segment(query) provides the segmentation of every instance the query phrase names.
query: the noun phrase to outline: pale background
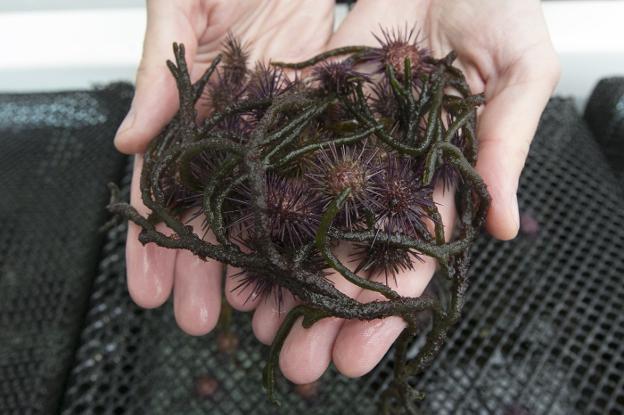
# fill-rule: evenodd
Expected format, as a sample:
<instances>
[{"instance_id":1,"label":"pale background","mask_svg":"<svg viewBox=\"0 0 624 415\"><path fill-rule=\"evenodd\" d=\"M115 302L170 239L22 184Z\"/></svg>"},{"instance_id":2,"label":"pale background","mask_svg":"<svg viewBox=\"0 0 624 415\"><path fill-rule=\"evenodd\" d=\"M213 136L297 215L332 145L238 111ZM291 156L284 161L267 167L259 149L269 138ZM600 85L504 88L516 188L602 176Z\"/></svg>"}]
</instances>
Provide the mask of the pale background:
<instances>
[{"instance_id":1,"label":"pale background","mask_svg":"<svg viewBox=\"0 0 624 415\"><path fill-rule=\"evenodd\" d=\"M0 0L0 92L39 91L88 88L94 85L120 80L132 81L140 57L145 21L144 0ZM556 92L561 95L574 96L580 108L598 79L607 76L624 74L624 0L591 1L570 0L543 2L544 12L553 41L562 63L562 77ZM336 16L337 24L348 11L345 5L338 5Z\"/></svg>"}]
</instances>

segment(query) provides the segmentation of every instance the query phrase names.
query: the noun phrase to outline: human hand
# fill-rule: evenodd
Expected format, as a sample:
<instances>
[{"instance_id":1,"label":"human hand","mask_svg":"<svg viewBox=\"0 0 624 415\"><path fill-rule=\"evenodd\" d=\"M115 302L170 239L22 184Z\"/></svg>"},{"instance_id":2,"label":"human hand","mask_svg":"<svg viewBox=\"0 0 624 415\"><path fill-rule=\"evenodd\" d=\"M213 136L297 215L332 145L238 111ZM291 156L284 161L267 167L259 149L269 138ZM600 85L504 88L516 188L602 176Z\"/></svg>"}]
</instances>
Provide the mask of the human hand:
<instances>
[{"instance_id":1,"label":"human hand","mask_svg":"<svg viewBox=\"0 0 624 415\"><path fill-rule=\"evenodd\" d=\"M456 65L464 71L472 93L484 93L487 102L480 110L478 127L479 149L477 169L487 184L492 200L487 220L487 228L492 235L500 239L512 239L517 233L519 224L516 194L518 182L539 118L559 78L559 64L546 28L539 1L489 0L397 0L391 1L359 0L328 43L327 49L354 44L378 46L372 33L380 34L380 27L392 29L416 28L421 30L422 46L428 47L438 59L454 49L458 57ZM314 381L323 373L331 359L342 374L354 377L363 375L374 368L405 327L404 321L396 316L374 321L345 321L337 319L324 319L307 330L297 323L284 344L280 358L280 366L285 376L294 382L303 383ZM427 257L424 263L416 263L414 270L403 272L388 282L402 296L420 296L429 282L435 269L435 262ZM453 226L455 212L451 192L443 194L438 187L434 193L448 236ZM385 299L378 294L358 288L338 276L329 276L339 289L363 302ZM265 340L272 339L272 333L262 335Z\"/></svg>"},{"instance_id":2,"label":"human hand","mask_svg":"<svg viewBox=\"0 0 624 415\"><path fill-rule=\"evenodd\" d=\"M135 95L129 113L116 134L114 145L125 154L136 154L131 191L131 203L142 215L148 212L141 200L139 186L142 156L148 144L170 120L178 109L178 94L174 79L164 62L172 57L171 46L174 41L185 44L189 69L193 81L200 77L220 50L228 33L252 45L249 63L270 58L289 61L305 59L321 51L332 32L334 4L333 0L268 0L190 0L186 1L150 0L147 4L148 20L142 59L137 74ZM221 303L221 265L213 260L203 261L187 251L170 250L151 244L143 245L138 241L139 227L133 223L129 223L126 247L127 282L130 295L137 304L148 309L162 305L173 291L174 314L179 326L190 335L207 334L217 324ZM245 302L244 293L235 297L231 286L226 286L226 295L238 309L253 309L259 300ZM200 220L190 223L200 232ZM163 224L158 226L161 231L168 232ZM229 277L229 285L234 284Z\"/></svg>"}]
</instances>

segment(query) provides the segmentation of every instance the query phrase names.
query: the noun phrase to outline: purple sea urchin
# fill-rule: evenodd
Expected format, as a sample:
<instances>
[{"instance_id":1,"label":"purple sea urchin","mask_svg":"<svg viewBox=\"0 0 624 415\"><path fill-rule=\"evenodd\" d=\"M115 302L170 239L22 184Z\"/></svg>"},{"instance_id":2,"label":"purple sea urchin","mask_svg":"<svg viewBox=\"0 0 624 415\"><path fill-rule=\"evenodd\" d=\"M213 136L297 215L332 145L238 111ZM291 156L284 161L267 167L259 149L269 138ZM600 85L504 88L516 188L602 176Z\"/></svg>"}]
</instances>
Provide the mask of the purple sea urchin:
<instances>
[{"instance_id":1,"label":"purple sea urchin","mask_svg":"<svg viewBox=\"0 0 624 415\"><path fill-rule=\"evenodd\" d=\"M420 45L419 33L413 28L408 30L406 26L403 30L399 29L388 30L384 29L381 30L382 36L374 35L381 46L372 50L367 54L365 60L372 62L376 64L375 72L384 72L389 65L399 78L405 74L405 61L407 58L410 62L412 76L429 71L433 68L431 56L428 50Z\"/></svg>"},{"instance_id":2,"label":"purple sea urchin","mask_svg":"<svg viewBox=\"0 0 624 415\"><path fill-rule=\"evenodd\" d=\"M233 291L245 292L247 295L245 302L258 297L264 298L266 300L273 297L278 308L280 308L283 301L284 293L285 289L273 281L265 278L260 275L243 271L241 271L229 277L236 281Z\"/></svg>"},{"instance_id":3,"label":"purple sea urchin","mask_svg":"<svg viewBox=\"0 0 624 415\"><path fill-rule=\"evenodd\" d=\"M237 38L229 34L226 38L223 44L222 61L223 77L233 84L241 84L247 74L247 66L250 54L249 51L249 45L243 43Z\"/></svg>"},{"instance_id":4,"label":"purple sea urchin","mask_svg":"<svg viewBox=\"0 0 624 415\"><path fill-rule=\"evenodd\" d=\"M358 147L351 147L330 145L327 150L318 152L313 166L306 172L305 176L311 184L311 190L321 195L320 199L324 209L347 188L351 190L344 203L344 206L337 220L344 224L350 230L364 218L364 210L369 208L368 203L378 195L376 176L382 173L382 169L375 161L376 155L374 151L368 150L365 144Z\"/></svg>"},{"instance_id":5,"label":"purple sea urchin","mask_svg":"<svg viewBox=\"0 0 624 415\"><path fill-rule=\"evenodd\" d=\"M359 243L355 244L355 249L352 256L354 261L358 263L355 273L362 272L367 274L369 278L383 274L388 285L389 276L393 278L396 284L396 275L403 271L414 269L414 259L418 260L422 262L423 260L417 251L399 246L394 246L389 243L377 243L374 241L371 243Z\"/></svg>"},{"instance_id":6,"label":"purple sea urchin","mask_svg":"<svg viewBox=\"0 0 624 415\"><path fill-rule=\"evenodd\" d=\"M312 76L320 85L325 91L341 93L346 93L353 87L354 83L368 80L368 76L365 74L356 70L350 60L345 60L341 61L331 61L323 62L312 69Z\"/></svg>"},{"instance_id":7,"label":"purple sea urchin","mask_svg":"<svg viewBox=\"0 0 624 415\"><path fill-rule=\"evenodd\" d=\"M258 63L253 71L250 73L248 82L246 86L246 98L250 100L260 101L261 100L272 100L292 86L292 84L286 76L281 68L267 65L263 63ZM251 110L257 120L261 119L264 114L264 108Z\"/></svg>"},{"instance_id":8,"label":"purple sea urchin","mask_svg":"<svg viewBox=\"0 0 624 415\"><path fill-rule=\"evenodd\" d=\"M308 191L306 184L299 179L285 178L269 173L266 180L266 204L265 211L269 219L272 239L277 243L283 243L287 246L299 247L308 242L312 241L319 223L322 210L320 199L317 194ZM242 212L240 223L242 233L253 236L255 232L254 225L254 206L249 202L252 200L251 189L245 185L241 187L240 197L230 200L240 204Z\"/></svg>"},{"instance_id":9,"label":"purple sea urchin","mask_svg":"<svg viewBox=\"0 0 624 415\"><path fill-rule=\"evenodd\" d=\"M391 121L393 125L397 121L396 119L399 109L391 88L386 78L383 78L382 80L372 85L371 108L374 112L376 114Z\"/></svg>"},{"instance_id":10,"label":"purple sea urchin","mask_svg":"<svg viewBox=\"0 0 624 415\"><path fill-rule=\"evenodd\" d=\"M431 186L421 184L421 180L414 170L413 162L409 159L401 157L389 157L386 162L384 173L375 177L377 184L378 194L370 200L377 223L384 226L386 231L390 233L403 233L426 239L429 235L426 225L426 220L430 218L429 213L435 206L433 199L433 190Z\"/></svg>"},{"instance_id":11,"label":"purple sea urchin","mask_svg":"<svg viewBox=\"0 0 624 415\"><path fill-rule=\"evenodd\" d=\"M386 42L379 48L353 46L336 49L292 65L273 62L273 66L301 69L317 66L314 74L284 89L280 72L258 66L251 74L243 64L247 59L241 45L231 38L227 40L222 70L218 68L218 59L195 84L191 83L182 45L173 45L176 63L167 62L179 88L180 111L147 149L141 175L141 199L151 213L146 218L129 204L118 201L119 193L114 185L108 210L141 226L140 241L174 249L186 249L203 259L209 258L243 269L238 282L264 294L289 291L300 302L286 316L273 341L262 381L272 400L275 392L275 370L280 349L299 316L306 329L325 317L371 320L394 316L401 317L407 325L396 344L395 374L380 403L383 413L396 413L399 407L413 413L421 395L412 389L408 379L421 373L441 347L450 327L459 318L468 281L466 275L470 248L485 220L489 199L486 186L476 171L476 109L483 101L482 95L471 95L462 73L453 67L454 53L435 60L417 47L413 32L382 32ZM410 269L421 255L435 259L450 288L447 301L437 294L417 298L402 296L388 285L366 277L373 273L401 278L400 271ZM459 212L452 240L448 242L432 192L436 177L446 165L459 175L454 190ZM378 293L386 300L361 303L340 292L325 276L332 271L361 288ZM434 323L421 349L408 360L408 343L415 334L423 313L431 315ZM355 273L333 254L337 244L355 244L359 268ZM213 237L205 238L183 220L189 199ZM384 114L364 91L363 84L381 90L390 111ZM213 104L207 118L197 122L196 104L203 94ZM173 234L162 234L155 225L163 221ZM379 64L372 71L359 68L373 59Z\"/></svg>"},{"instance_id":12,"label":"purple sea urchin","mask_svg":"<svg viewBox=\"0 0 624 415\"><path fill-rule=\"evenodd\" d=\"M221 71L216 71L215 78L211 79L206 88L203 97L210 109L214 112L222 111L240 100L245 92L245 85L247 81L248 73L247 63L249 56L249 52L246 45L241 44L240 40L229 35L223 43L223 49L221 67Z\"/></svg>"}]
</instances>

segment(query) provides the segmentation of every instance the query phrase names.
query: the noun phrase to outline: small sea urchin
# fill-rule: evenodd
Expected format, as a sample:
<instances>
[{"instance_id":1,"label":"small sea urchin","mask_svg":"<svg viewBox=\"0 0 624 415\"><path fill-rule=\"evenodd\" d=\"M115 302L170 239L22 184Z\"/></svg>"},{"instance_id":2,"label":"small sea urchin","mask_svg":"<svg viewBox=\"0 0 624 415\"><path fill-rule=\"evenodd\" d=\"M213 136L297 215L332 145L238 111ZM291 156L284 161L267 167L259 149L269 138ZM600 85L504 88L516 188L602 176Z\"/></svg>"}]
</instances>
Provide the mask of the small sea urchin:
<instances>
[{"instance_id":1,"label":"small sea urchin","mask_svg":"<svg viewBox=\"0 0 624 415\"><path fill-rule=\"evenodd\" d=\"M315 231L319 224L322 211L322 205L317 194L308 191L307 185L301 180L294 178L284 178L274 174L268 174L266 180L266 204L265 211L269 217L272 240L276 243L282 243L288 246L298 247L313 240ZM230 198L230 200L240 204L242 212L240 219L236 224L240 226L240 233L253 237L256 231L254 227L255 219L254 210L255 206L249 201L253 200L250 187L246 185L241 185L238 198Z\"/></svg>"},{"instance_id":2,"label":"small sea urchin","mask_svg":"<svg viewBox=\"0 0 624 415\"><path fill-rule=\"evenodd\" d=\"M249 49L249 45L242 43L240 39L230 34L228 34L223 44L222 60L222 64L221 64L223 76L225 78L233 84L237 83L241 85L247 74L247 67L250 54Z\"/></svg>"},{"instance_id":3,"label":"small sea urchin","mask_svg":"<svg viewBox=\"0 0 624 415\"><path fill-rule=\"evenodd\" d=\"M353 255L353 261L358 263L355 272L363 272L370 278L383 274L387 285L390 276L397 283L396 277L400 272L414 269L414 259L424 261L416 250L399 246L394 246L390 243L373 241L372 243L356 243Z\"/></svg>"},{"instance_id":4,"label":"small sea urchin","mask_svg":"<svg viewBox=\"0 0 624 415\"><path fill-rule=\"evenodd\" d=\"M406 70L405 66L406 58L410 63L412 76L429 71L433 68L430 52L425 48L420 45L419 32L416 32L414 28L410 29L406 28L403 29L381 30L382 36L374 35L381 47L372 50L366 55L365 60L376 64L374 71L378 73L384 72L386 68L391 67L397 77L402 77Z\"/></svg>"},{"instance_id":5,"label":"small sea urchin","mask_svg":"<svg viewBox=\"0 0 624 415\"><path fill-rule=\"evenodd\" d=\"M260 275L244 271L241 271L230 276L235 282L235 285L232 291L241 293L246 295L245 303L259 297L264 299L265 301L273 298L279 310L284 301L285 289L275 282Z\"/></svg>"},{"instance_id":6,"label":"small sea urchin","mask_svg":"<svg viewBox=\"0 0 624 415\"><path fill-rule=\"evenodd\" d=\"M213 78L208 84L203 95L204 100L210 109L214 112L222 111L240 100L245 91L244 87L248 74L247 64L249 57L249 53L247 45L243 45L240 40L230 35L224 40L221 66L221 70L216 72L216 78Z\"/></svg>"},{"instance_id":7,"label":"small sea urchin","mask_svg":"<svg viewBox=\"0 0 624 415\"><path fill-rule=\"evenodd\" d=\"M343 93L347 93L355 82L363 82L369 79L368 75L358 71L354 67L353 62L349 60L331 61L323 62L312 69L312 78L318 82L323 90L330 92Z\"/></svg>"},{"instance_id":8,"label":"small sea urchin","mask_svg":"<svg viewBox=\"0 0 624 415\"><path fill-rule=\"evenodd\" d=\"M311 183L311 190L321 195L320 200L324 210L328 207L330 203L344 191L350 188L350 193L346 199L342 210L337 220L350 230L365 217L365 211L370 209L369 202L378 195L378 182L374 179L383 172L381 168L375 160L376 153L364 144L357 147L351 147L330 145L328 149L318 152L313 165L305 174L306 179Z\"/></svg>"},{"instance_id":9,"label":"small sea urchin","mask_svg":"<svg viewBox=\"0 0 624 415\"><path fill-rule=\"evenodd\" d=\"M433 190L431 186L422 185L420 177L416 174L414 164L409 158L389 158L386 162L384 173L375 177L378 191L375 197L370 200L376 222L384 227L386 231L392 234L397 233L403 233L422 238L428 237L429 233L426 224L426 219L431 219L429 214L435 207L433 200Z\"/></svg>"},{"instance_id":10,"label":"small sea urchin","mask_svg":"<svg viewBox=\"0 0 624 415\"><path fill-rule=\"evenodd\" d=\"M250 100L260 101L265 100L271 100L275 98L286 91L293 85L286 76L281 68L264 64L265 63L258 63L253 71L250 73L248 82L246 86L246 98ZM265 112L264 108L251 110L257 120L261 119Z\"/></svg>"}]
</instances>

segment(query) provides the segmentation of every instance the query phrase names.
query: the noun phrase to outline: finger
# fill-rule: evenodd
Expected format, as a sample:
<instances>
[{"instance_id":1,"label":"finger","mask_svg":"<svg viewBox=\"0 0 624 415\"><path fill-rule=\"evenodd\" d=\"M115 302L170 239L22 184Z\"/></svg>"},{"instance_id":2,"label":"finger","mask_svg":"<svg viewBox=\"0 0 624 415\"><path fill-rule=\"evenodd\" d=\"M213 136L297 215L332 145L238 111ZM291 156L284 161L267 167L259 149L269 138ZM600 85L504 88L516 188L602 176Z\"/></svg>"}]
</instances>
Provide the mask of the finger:
<instances>
[{"instance_id":1,"label":"finger","mask_svg":"<svg viewBox=\"0 0 624 415\"><path fill-rule=\"evenodd\" d=\"M476 168L486 183L492 198L486 225L490 233L498 239L507 240L515 237L519 227L519 217L517 195L518 181L542 112L556 84L558 77L558 64L545 56L539 60L531 57L530 62L553 62L552 66L546 63L548 71L539 71L526 67L513 70L500 79L486 85L486 104L479 118L478 132L479 142L478 162Z\"/></svg>"},{"instance_id":2,"label":"finger","mask_svg":"<svg viewBox=\"0 0 624 415\"><path fill-rule=\"evenodd\" d=\"M179 327L187 333L193 335L204 335L211 331L216 325L219 317L221 306L221 292L222 264L212 259L203 260L187 250L178 250L176 257L173 295L174 314ZM189 223L196 231L201 228L201 219L197 218ZM212 243L216 242L211 235L207 235L204 239Z\"/></svg>"},{"instance_id":3,"label":"finger","mask_svg":"<svg viewBox=\"0 0 624 415\"><path fill-rule=\"evenodd\" d=\"M162 305L170 295L172 288L176 251L171 249L163 248L152 242L144 245L139 242L138 237L140 230L139 226L129 221L126 248L127 283L130 296L137 305L146 308L153 308ZM147 215L148 210L141 201L139 182L143 158L140 154L135 159L131 190L131 203L143 216ZM162 233L170 233L169 229L162 224L155 226Z\"/></svg>"},{"instance_id":4,"label":"finger","mask_svg":"<svg viewBox=\"0 0 624 415\"><path fill-rule=\"evenodd\" d=\"M254 283L246 284L245 281L245 276L240 268L228 266L225 287L225 295L228 302L234 309L244 312L254 310L260 303L262 299L257 290Z\"/></svg>"},{"instance_id":5,"label":"finger","mask_svg":"<svg viewBox=\"0 0 624 415\"><path fill-rule=\"evenodd\" d=\"M176 2L165 0L147 1L147 25L143 50L143 55L136 76L135 94L129 112L117 131L115 138L115 145L119 151L129 154L144 152L150 140L156 136L173 116L179 106L178 95L174 79L165 63L167 59L173 59L172 46L173 41L185 43L187 60L190 71L192 64L192 58L195 54L197 43L193 28L189 20L187 10Z\"/></svg>"},{"instance_id":6,"label":"finger","mask_svg":"<svg viewBox=\"0 0 624 415\"><path fill-rule=\"evenodd\" d=\"M279 328L290 310L296 306L299 302L287 290L283 290L282 295L283 300L279 304L275 297L276 293L272 293L266 298L259 298L258 305L252 319L252 326L254 334L260 342L267 345L271 344Z\"/></svg>"},{"instance_id":7,"label":"finger","mask_svg":"<svg viewBox=\"0 0 624 415\"><path fill-rule=\"evenodd\" d=\"M333 317L320 320L311 327L307 329L302 326L301 318L296 322L284 343L280 356L280 368L285 377L294 383L301 384L309 383L318 379L327 368L331 360L332 349L336 336L345 320ZM338 290L351 297L355 297L360 293L361 288L349 282L340 275L335 272L328 276ZM340 244L334 253L348 268L355 268L355 264L351 261L349 255L352 247L348 244Z\"/></svg>"},{"instance_id":8,"label":"finger","mask_svg":"<svg viewBox=\"0 0 624 415\"><path fill-rule=\"evenodd\" d=\"M332 358L337 369L347 377L359 377L369 372L378 364L405 327L405 323L401 317L387 317L389 318L366 321L348 320L342 327L333 347ZM429 283L435 271L436 261L430 257L422 257L424 262L415 261L413 270L403 272L396 276L396 280L392 278L387 279L389 286L403 296L418 297L422 294ZM442 192L442 188L438 187L434 193L434 199L439 203L438 207L445 226L445 238L449 240L455 220L455 210L453 192ZM381 294L364 289L356 299L360 302L365 303L377 300L386 300ZM385 275L376 275L375 281L385 283Z\"/></svg>"},{"instance_id":9,"label":"finger","mask_svg":"<svg viewBox=\"0 0 624 415\"><path fill-rule=\"evenodd\" d=\"M365 375L377 365L398 337L405 327L405 323L401 317L394 316L389 318L366 321L347 321L342 327L336 339L332 354L332 358L337 369L344 375L348 377L359 377ZM435 270L436 264L435 260L429 257L423 257L424 262L416 264L414 269L396 274L396 283L392 277L388 279L389 286L404 296L418 297L423 293ZM359 302L365 303L377 300L384 300L383 296L365 289L358 298ZM381 275L372 279L378 282L385 282L385 276Z\"/></svg>"}]
</instances>

